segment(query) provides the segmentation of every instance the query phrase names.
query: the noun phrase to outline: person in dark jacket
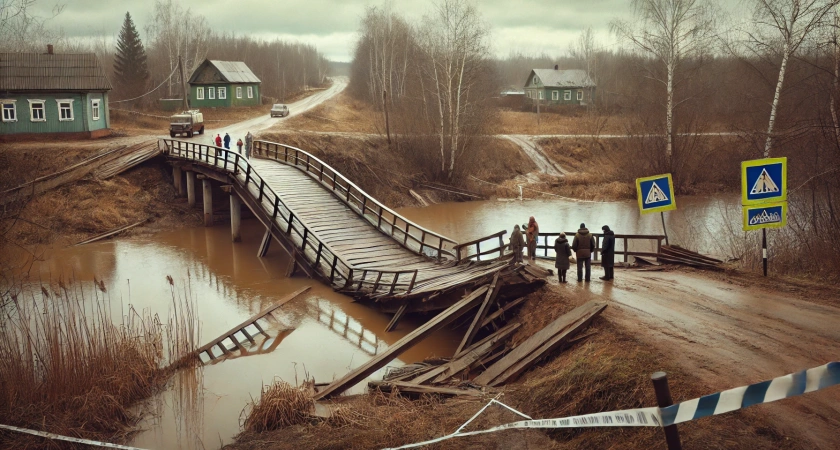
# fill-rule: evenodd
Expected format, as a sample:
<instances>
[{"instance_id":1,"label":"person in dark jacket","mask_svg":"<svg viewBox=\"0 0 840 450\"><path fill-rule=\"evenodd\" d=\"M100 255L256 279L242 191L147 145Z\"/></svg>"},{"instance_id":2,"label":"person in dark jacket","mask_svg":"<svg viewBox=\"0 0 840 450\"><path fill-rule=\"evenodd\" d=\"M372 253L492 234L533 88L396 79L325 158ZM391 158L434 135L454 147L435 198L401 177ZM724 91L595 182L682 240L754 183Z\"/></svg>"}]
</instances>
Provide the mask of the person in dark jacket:
<instances>
[{"instance_id":1,"label":"person in dark jacket","mask_svg":"<svg viewBox=\"0 0 840 450\"><path fill-rule=\"evenodd\" d=\"M601 250L602 266L604 269L605 275L599 279L607 281L613 280L614 270L615 244L615 237L614 233L609 226L605 225L601 228L604 232L604 237Z\"/></svg>"},{"instance_id":2,"label":"person in dark jacket","mask_svg":"<svg viewBox=\"0 0 840 450\"><path fill-rule=\"evenodd\" d=\"M224 138L223 137L224 147L226 149L230 149L230 146L231 138L227 132Z\"/></svg>"},{"instance_id":3,"label":"person in dark jacket","mask_svg":"<svg viewBox=\"0 0 840 450\"><path fill-rule=\"evenodd\" d=\"M594 236L589 232L584 223L580 223L580 228L575 235L571 248L576 252L577 264L577 282L583 281L582 270L585 264L585 281L589 283L591 276L591 256L596 248L596 244Z\"/></svg>"},{"instance_id":4,"label":"person in dark jacket","mask_svg":"<svg viewBox=\"0 0 840 450\"><path fill-rule=\"evenodd\" d=\"M520 229L519 225L515 225L512 233L510 237L510 248L514 255L513 263L523 263L522 251L524 246L524 241L522 233Z\"/></svg>"},{"instance_id":5,"label":"person in dark jacket","mask_svg":"<svg viewBox=\"0 0 840 450\"><path fill-rule=\"evenodd\" d=\"M560 283L567 283L566 276L567 272L570 267L570 263L571 249L566 236L565 233L561 233L555 241L554 246L556 257L555 267L558 269L558 277Z\"/></svg>"},{"instance_id":6,"label":"person in dark jacket","mask_svg":"<svg viewBox=\"0 0 840 450\"><path fill-rule=\"evenodd\" d=\"M533 216L531 216L528 223L526 231L526 237L528 253L528 256L531 261L535 261L536 249L539 233L539 227Z\"/></svg>"}]
</instances>

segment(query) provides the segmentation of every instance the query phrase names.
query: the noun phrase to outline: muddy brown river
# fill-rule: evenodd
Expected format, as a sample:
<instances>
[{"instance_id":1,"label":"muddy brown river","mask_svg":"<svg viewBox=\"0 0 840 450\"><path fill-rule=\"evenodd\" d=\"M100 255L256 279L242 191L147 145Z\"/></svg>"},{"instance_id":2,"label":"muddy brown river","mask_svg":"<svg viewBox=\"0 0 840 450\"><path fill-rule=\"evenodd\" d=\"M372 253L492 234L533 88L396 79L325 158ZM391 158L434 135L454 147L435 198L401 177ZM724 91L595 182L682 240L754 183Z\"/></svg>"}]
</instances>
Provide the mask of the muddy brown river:
<instances>
[{"instance_id":1,"label":"muddy brown river","mask_svg":"<svg viewBox=\"0 0 840 450\"><path fill-rule=\"evenodd\" d=\"M276 243L264 259L255 256L262 232L257 221L243 220L242 243L232 243L228 226L176 230L145 237L122 239L58 250L37 267L43 280L71 276L78 280L104 279L116 317L130 305L159 314L165 322L175 296L191 298L201 325L201 342L208 342L283 296L309 285L310 292L278 309L267 330L271 338L261 340L247 353L204 366L195 379L188 376L175 377L171 388L149 403L156 414L150 415L130 445L146 448L216 448L231 441L240 430L241 411L251 399L259 397L261 387L278 377L293 384L309 376L320 382L328 382L363 364L416 327L411 317L402 321L396 332L382 332L391 317L371 310L311 279L284 277L289 260ZM528 201L488 201L440 204L422 208L403 208L400 212L421 225L463 242L526 222L534 214L543 231L573 231L584 221L594 232L607 223L619 234L661 234L662 227L658 213L640 217L635 202L612 202L606 203L532 200ZM665 214L670 239L709 254L726 254L715 238L729 226L739 230L737 197L679 198L679 209ZM450 356L462 336L444 329L402 354L389 368L433 356ZM362 392L366 383L360 383L349 392ZM381 378L387 367L370 377ZM175 281L172 289L166 279L168 275Z\"/></svg>"}]
</instances>

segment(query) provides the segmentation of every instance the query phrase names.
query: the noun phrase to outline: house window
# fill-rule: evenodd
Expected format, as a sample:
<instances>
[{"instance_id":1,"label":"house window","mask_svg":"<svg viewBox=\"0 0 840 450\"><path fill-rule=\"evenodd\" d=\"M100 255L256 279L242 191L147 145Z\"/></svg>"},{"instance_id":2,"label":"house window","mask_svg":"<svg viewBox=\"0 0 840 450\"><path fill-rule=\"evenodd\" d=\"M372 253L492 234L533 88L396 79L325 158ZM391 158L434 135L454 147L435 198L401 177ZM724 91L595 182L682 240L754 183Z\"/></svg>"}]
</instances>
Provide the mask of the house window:
<instances>
[{"instance_id":1,"label":"house window","mask_svg":"<svg viewBox=\"0 0 840 450\"><path fill-rule=\"evenodd\" d=\"M567 91L569 90L565 91L564 92L564 100L571 100L571 91Z\"/></svg>"},{"instance_id":2,"label":"house window","mask_svg":"<svg viewBox=\"0 0 840 450\"><path fill-rule=\"evenodd\" d=\"M526 94L529 99L532 98L532 93L530 90L526 92Z\"/></svg>"},{"instance_id":3,"label":"house window","mask_svg":"<svg viewBox=\"0 0 840 450\"><path fill-rule=\"evenodd\" d=\"M582 90L578 90L577 93L577 100L579 101L583 100L583 92Z\"/></svg>"},{"instance_id":4,"label":"house window","mask_svg":"<svg viewBox=\"0 0 840 450\"><path fill-rule=\"evenodd\" d=\"M538 77L536 75L534 78L534 85L539 85L540 81Z\"/></svg>"},{"instance_id":5,"label":"house window","mask_svg":"<svg viewBox=\"0 0 840 450\"><path fill-rule=\"evenodd\" d=\"M45 100L29 100L30 112L30 120L33 122L45 122Z\"/></svg>"},{"instance_id":6,"label":"house window","mask_svg":"<svg viewBox=\"0 0 840 450\"><path fill-rule=\"evenodd\" d=\"M242 87L238 86L237 88L236 86L236 97L237 99L241 99L242 97Z\"/></svg>"},{"instance_id":7,"label":"house window","mask_svg":"<svg viewBox=\"0 0 840 450\"><path fill-rule=\"evenodd\" d=\"M204 98L204 87L197 87L196 92L196 96L197 100L203 100Z\"/></svg>"},{"instance_id":8,"label":"house window","mask_svg":"<svg viewBox=\"0 0 840 450\"><path fill-rule=\"evenodd\" d=\"M559 92L557 91L552 91L552 100L559 100Z\"/></svg>"},{"instance_id":9,"label":"house window","mask_svg":"<svg viewBox=\"0 0 840 450\"><path fill-rule=\"evenodd\" d=\"M539 98L541 101L544 97L544 92L541 90L540 89L538 96L539 94Z\"/></svg>"},{"instance_id":10,"label":"house window","mask_svg":"<svg viewBox=\"0 0 840 450\"><path fill-rule=\"evenodd\" d=\"M208 87L208 99L215 99L215 88L213 87Z\"/></svg>"},{"instance_id":11,"label":"house window","mask_svg":"<svg viewBox=\"0 0 840 450\"><path fill-rule=\"evenodd\" d=\"M96 121L100 120L100 100L96 99L91 101L92 120Z\"/></svg>"},{"instance_id":12,"label":"house window","mask_svg":"<svg viewBox=\"0 0 840 450\"><path fill-rule=\"evenodd\" d=\"M254 96L253 86L248 86L247 89L247 97L249 98L253 98Z\"/></svg>"},{"instance_id":13,"label":"house window","mask_svg":"<svg viewBox=\"0 0 840 450\"><path fill-rule=\"evenodd\" d=\"M218 90L218 98L221 99L226 99L226 88L224 87L219 87Z\"/></svg>"},{"instance_id":14,"label":"house window","mask_svg":"<svg viewBox=\"0 0 840 450\"><path fill-rule=\"evenodd\" d=\"M15 100L0 100L0 104L2 104L2 122L16 122L17 120Z\"/></svg>"},{"instance_id":15,"label":"house window","mask_svg":"<svg viewBox=\"0 0 840 450\"><path fill-rule=\"evenodd\" d=\"M61 100L56 100L58 106L59 114L59 121L74 121L73 113L73 109L72 104L73 100L67 99Z\"/></svg>"}]
</instances>

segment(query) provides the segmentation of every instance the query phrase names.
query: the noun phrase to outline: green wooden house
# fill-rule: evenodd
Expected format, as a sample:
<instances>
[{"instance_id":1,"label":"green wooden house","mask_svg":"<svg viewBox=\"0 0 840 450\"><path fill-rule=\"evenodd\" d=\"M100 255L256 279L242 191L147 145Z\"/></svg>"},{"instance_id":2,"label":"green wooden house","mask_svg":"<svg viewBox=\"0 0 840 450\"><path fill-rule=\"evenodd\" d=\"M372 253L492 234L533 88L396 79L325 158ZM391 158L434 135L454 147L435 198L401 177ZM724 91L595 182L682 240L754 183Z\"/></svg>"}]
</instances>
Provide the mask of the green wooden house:
<instances>
[{"instance_id":1,"label":"green wooden house","mask_svg":"<svg viewBox=\"0 0 840 450\"><path fill-rule=\"evenodd\" d=\"M261 82L247 66L244 62L204 60L193 73L189 80L190 88L190 107L222 107L253 106L261 104L261 92L260 88Z\"/></svg>"},{"instance_id":2,"label":"green wooden house","mask_svg":"<svg viewBox=\"0 0 840 450\"><path fill-rule=\"evenodd\" d=\"M113 88L94 54L54 54L50 44L47 53L0 53L0 106L2 113L0 120L0 140L22 140L51 135L58 137L93 138L109 134L108 92Z\"/></svg>"},{"instance_id":3,"label":"green wooden house","mask_svg":"<svg viewBox=\"0 0 840 450\"><path fill-rule=\"evenodd\" d=\"M556 64L554 69L533 69L529 75L524 87L526 101L535 105L539 99L540 105L586 105L592 103L595 97L595 83L584 70L560 70Z\"/></svg>"}]
</instances>

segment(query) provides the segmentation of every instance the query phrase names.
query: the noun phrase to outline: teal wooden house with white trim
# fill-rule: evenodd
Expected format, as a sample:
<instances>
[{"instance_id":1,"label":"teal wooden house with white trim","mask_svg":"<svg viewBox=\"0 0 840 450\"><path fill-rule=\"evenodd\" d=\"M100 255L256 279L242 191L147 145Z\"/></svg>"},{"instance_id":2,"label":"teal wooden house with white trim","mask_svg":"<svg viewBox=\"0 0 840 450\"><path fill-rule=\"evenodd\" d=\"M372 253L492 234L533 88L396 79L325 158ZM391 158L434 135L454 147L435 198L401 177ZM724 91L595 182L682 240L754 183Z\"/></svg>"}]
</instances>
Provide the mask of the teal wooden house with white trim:
<instances>
[{"instance_id":1,"label":"teal wooden house with white trim","mask_svg":"<svg viewBox=\"0 0 840 450\"><path fill-rule=\"evenodd\" d=\"M223 107L256 106L261 104L261 81L253 73L244 62L208 60L203 61L189 78L190 90L190 106L198 108L203 107Z\"/></svg>"},{"instance_id":2,"label":"teal wooden house with white trim","mask_svg":"<svg viewBox=\"0 0 840 450\"><path fill-rule=\"evenodd\" d=\"M23 140L47 136L66 138L95 138L109 134L108 92L112 87L95 54L53 54L51 45L46 53L0 53L0 136L0 140Z\"/></svg>"},{"instance_id":3,"label":"teal wooden house with white trim","mask_svg":"<svg viewBox=\"0 0 840 450\"><path fill-rule=\"evenodd\" d=\"M595 97L595 83L584 70L560 70L556 64L554 69L533 69L529 75L524 87L526 101L534 105L539 100L540 105L584 105L591 104Z\"/></svg>"}]
</instances>

